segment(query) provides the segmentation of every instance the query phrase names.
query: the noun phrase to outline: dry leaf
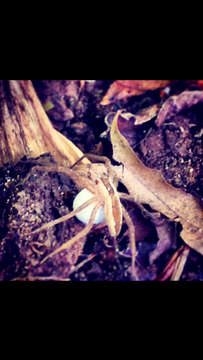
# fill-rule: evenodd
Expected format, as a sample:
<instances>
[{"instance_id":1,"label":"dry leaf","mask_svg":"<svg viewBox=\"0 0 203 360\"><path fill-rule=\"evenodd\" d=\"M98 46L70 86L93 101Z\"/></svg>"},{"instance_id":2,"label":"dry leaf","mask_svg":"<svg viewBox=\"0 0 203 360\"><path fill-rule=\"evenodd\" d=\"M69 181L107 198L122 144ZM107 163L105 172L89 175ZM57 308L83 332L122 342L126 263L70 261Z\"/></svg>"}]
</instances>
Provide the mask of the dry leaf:
<instances>
[{"instance_id":1,"label":"dry leaf","mask_svg":"<svg viewBox=\"0 0 203 360\"><path fill-rule=\"evenodd\" d=\"M175 227L174 227L172 222L159 213L152 213L151 220L155 226L158 238L158 241L154 250L150 253L149 260L150 264L151 264L163 253L171 247L174 242L175 238Z\"/></svg>"},{"instance_id":2,"label":"dry leaf","mask_svg":"<svg viewBox=\"0 0 203 360\"><path fill-rule=\"evenodd\" d=\"M197 200L190 194L184 192L180 189L178 189L167 183L159 172L144 165L129 145L127 141L120 132L118 126L118 119L121 114L120 109L115 116L112 124L110 136L113 148L113 158L123 165L114 167L118 177L128 190L130 195L133 197L135 202L148 204L153 209L163 214L172 220L181 222L183 229L181 233L181 236L188 245L203 255L203 214L201 206Z\"/></svg>"},{"instance_id":3,"label":"dry leaf","mask_svg":"<svg viewBox=\"0 0 203 360\"><path fill-rule=\"evenodd\" d=\"M148 90L153 90L167 86L170 82L170 80L115 80L111 85L101 102L101 105L107 105L115 101L123 99L132 96L141 94Z\"/></svg>"},{"instance_id":4,"label":"dry leaf","mask_svg":"<svg viewBox=\"0 0 203 360\"><path fill-rule=\"evenodd\" d=\"M181 276L185 265L190 251L190 248L188 246L184 246L184 248L182 252L179 256L177 260L176 261L175 265L171 278L172 281L179 281Z\"/></svg>"},{"instance_id":5,"label":"dry leaf","mask_svg":"<svg viewBox=\"0 0 203 360\"><path fill-rule=\"evenodd\" d=\"M202 88L203 90L203 80L197 80L197 84L201 90Z\"/></svg>"},{"instance_id":6,"label":"dry leaf","mask_svg":"<svg viewBox=\"0 0 203 360\"><path fill-rule=\"evenodd\" d=\"M175 281L179 280L182 274L187 258L189 254L189 250L190 250L187 245L182 245L171 257L162 271L158 276L156 280L163 281L165 281L170 278L172 279L169 279Z\"/></svg>"},{"instance_id":7,"label":"dry leaf","mask_svg":"<svg viewBox=\"0 0 203 360\"><path fill-rule=\"evenodd\" d=\"M159 126L165 121L168 120L177 115L182 111L188 109L194 105L203 102L203 91L196 90L198 91L185 91L178 95L172 96L167 99L164 103L160 110L156 120L156 125Z\"/></svg>"},{"instance_id":8,"label":"dry leaf","mask_svg":"<svg viewBox=\"0 0 203 360\"><path fill-rule=\"evenodd\" d=\"M139 112L135 114L135 125L139 125L149 121L155 117L157 115L158 111L159 108L157 104L155 104L151 106L143 109L139 111Z\"/></svg>"}]
</instances>

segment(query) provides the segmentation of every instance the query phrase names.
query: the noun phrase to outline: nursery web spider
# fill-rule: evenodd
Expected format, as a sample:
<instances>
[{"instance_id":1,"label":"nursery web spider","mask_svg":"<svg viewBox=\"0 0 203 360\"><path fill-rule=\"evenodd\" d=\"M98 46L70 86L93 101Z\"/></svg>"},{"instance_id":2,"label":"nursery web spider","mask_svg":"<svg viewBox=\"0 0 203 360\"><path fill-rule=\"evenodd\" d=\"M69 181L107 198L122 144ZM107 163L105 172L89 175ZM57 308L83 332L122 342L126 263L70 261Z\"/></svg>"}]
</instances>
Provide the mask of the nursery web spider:
<instances>
[{"instance_id":1,"label":"nursery web spider","mask_svg":"<svg viewBox=\"0 0 203 360\"><path fill-rule=\"evenodd\" d=\"M61 245L42 259L41 263L45 262L50 257L65 249L67 249L80 239L80 238L85 236L91 229L93 227L95 216L99 207L103 206L103 212L105 221L104 225L108 225L109 234L114 240L114 245L116 238L120 233L123 217L129 229L129 239L131 251L131 271L132 279L136 280L137 279L135 267L136 249L134 227L133 223L127 211L121 203L120 198L132 200L129 195L117 192L117 186L118 180L115 175L113 167L110 160L107 157L90 154L85 154L69 168L54 165L37 167L48 172L53 171L65 173L74 181L79 188L87 188L94 196L79 207L66 215L45 224L31 233L35 234L43 230L65 221L73 217L80 211L89 205L94 203L94 206L89 221L81 231L70 239ZM97 163L81 164L79 163L85 157L93 161L97 161Z\"/></svg>"}]
</instances>

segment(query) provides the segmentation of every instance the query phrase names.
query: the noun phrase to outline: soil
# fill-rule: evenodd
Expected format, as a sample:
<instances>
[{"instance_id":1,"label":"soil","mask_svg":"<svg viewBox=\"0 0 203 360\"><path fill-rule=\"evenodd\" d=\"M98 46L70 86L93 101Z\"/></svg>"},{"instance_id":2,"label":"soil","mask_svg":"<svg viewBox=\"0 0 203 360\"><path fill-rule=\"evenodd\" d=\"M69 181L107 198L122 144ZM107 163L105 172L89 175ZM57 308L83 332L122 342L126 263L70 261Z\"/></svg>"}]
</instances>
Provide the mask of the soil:
<instances>
[{"instance_id":1,"label":"soil","mask_svg":"<svg viewBox=\"0 0 203 360\"><path fill-rule=\"evenodd\" d=\"M131 260L127 227L125 222L117 239L117 252L106 227L100 228L95 226L89 234L68 251L62 252L42 263L40 262L49 252L81 230L83 226L75 217L43 232L39 235L31 236L30 229L35 229L43 224L66 214L72 210L72 202L78 190L67 176L54 172L43 172L43 164L52 164L53 160L48 153L37 159L22 159L16 166L7 164L0 169L0 280L60 280L83 281L131 281L130 268ZM79 81L61 80L34 80L33 83L40 99L44 105L49 99L54 106L46 112L56 128L67 137L85 153L89 152L107 156L113 161L111 145L108 134L107 116L121 108L133 114L154 104L161 105L169 96L180 93L188 88L187 82L177 81L170 89L170 93L162 95L159 90L151 91L103 106L99 104L113 80L101 80L87 81L81 91ZM202 166L201 121L203 114L203 104L197 105L181 112L158 127L155 122L156 117L142 124L133 126L126 137L133 149L147 166L158 169L170 184L194 195L202 201ZM151 263L149 258L158 243L157 228L151 218L146 218L135 204L124 201L124 204L137 226L137 245L138 251L136 267L139 274L139 280L156 280L173 254L184 243L179 235L180 231L179 225L171 224L163 217L172 228L174 241ZM180 280L203 280L203 272L202 255L191 249ZM126 191L120 184L119 190ZM191 90L197 89L192 85Z\"/></svg>"}]
</instances>

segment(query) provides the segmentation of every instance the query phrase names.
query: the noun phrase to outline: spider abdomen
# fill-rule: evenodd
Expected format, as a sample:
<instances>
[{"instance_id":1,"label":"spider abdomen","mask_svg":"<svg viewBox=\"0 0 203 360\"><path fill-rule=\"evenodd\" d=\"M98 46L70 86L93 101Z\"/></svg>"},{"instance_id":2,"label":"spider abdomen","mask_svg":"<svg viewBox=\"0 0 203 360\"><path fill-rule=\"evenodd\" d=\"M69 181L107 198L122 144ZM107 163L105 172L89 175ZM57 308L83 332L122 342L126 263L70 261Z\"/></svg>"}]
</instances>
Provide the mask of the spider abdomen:
<instances>
[{"instance_id":1,"label":"spider abdomen","mask_svg":"<svg viewBox=\"0 0 203 360\"><path fill-rule=\"evenodd\" d=\"M74 200L73 203L73 210L77 209L80 206L92 197L94 196L90 191L86 189L82 189L77 195ZM77 218L79 220L85 224L87 224L90 219L91 214L96 204L94 201L93 203L89 205L75 215ZM103 206L101 206L98 210L95 217L94 222L94 224L98 224L104 221Z\"/></svg>"}]
</instances>

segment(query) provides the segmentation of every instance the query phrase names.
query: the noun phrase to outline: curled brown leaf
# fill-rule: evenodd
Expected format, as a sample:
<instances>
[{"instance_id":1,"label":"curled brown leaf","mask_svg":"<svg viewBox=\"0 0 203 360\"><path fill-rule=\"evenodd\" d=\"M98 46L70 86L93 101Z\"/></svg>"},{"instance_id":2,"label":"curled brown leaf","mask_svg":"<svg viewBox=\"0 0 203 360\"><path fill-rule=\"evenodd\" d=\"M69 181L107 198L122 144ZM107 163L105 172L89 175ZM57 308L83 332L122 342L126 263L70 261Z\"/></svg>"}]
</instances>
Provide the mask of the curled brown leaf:
<instances>
[{"instance_id":1,"label":"curled brown leaf","mask_svg":"<svg viewBox=\"0 0 203 360\"><path fill-rule=\"evenodd\" d=\"M185 91L178 95L175 95L168 98L164 103L160 110L156 120L156 125L159 126L165 121L179 114L181 111L186 110L195 105L198 103L202 103L203 101L203 91L202 91L196 90L198 91Z\"/></svg>"},{"instance_id":2,"label":"curled brown leaf","mask_svg":"<svg viewBox=\"0 0 203 360\"><path fill-rule=\"evenodd\" d=\"M101 102L101 105L107 105L115 101L130 97L131 96L137 95L141 95L143 93L148 90L153 90L165 87L166 86L170 83L170 80L115 80L111 85Z\"/></svg>"},{"instance_id":3,"label":"curled brown leaf","mask_svg":"<svg viewBox=\"0 0 203 360\"><path fill-rule=\"evenodd\" d=\"M202 254L203 254L203 216L202 207L198 200L190 194L185 192L180 189L174 187L166 182L163 177L159 172L144 165L129 145L127 141L120 132L118 126L118 119L121 115L121 111L118 111L113 120L111 131L111 141L113 148L113 158L124 166L113 166L116 172L118 177L128 190L129 194L133 197L135 202L148 204L153 209L163 214L172 220L180 222L183 228L181 235L182 239L191 247Z\"/></svg>"}]
</instances>

